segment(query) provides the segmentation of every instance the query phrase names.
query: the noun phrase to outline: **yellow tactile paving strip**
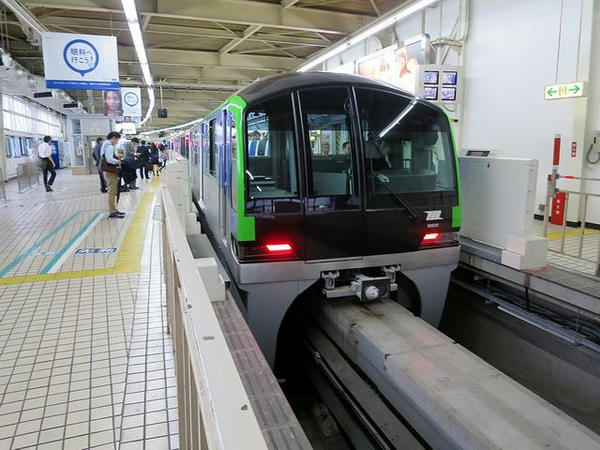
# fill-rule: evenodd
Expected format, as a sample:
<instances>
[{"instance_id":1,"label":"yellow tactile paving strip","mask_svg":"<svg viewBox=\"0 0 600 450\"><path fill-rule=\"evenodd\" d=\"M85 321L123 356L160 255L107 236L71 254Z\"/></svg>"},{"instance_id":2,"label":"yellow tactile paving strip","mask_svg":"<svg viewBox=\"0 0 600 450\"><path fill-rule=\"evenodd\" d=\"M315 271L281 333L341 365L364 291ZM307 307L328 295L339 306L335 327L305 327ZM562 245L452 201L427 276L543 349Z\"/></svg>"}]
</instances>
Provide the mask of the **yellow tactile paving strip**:
<instances>
[{"instance_id":1,"label":"yellow tactile paving strip","mask_svg":"<svg viewBox=\"0 0 600 450\"><path fill-rule=\"evenodd\" d=\"M39 273L50 261L54 255L44 255L45 252L57 249L63 249L68 242L94 214L105 210L106 197L95 195L92 201L83 194L84 199L74 202L60 201L53 207L48 208L48 202L41 205L31 205L24 201L18 205L7 207L20 210L15 214L6 215L6 220L0 220L0 227L8 231L0 246L2 257L0 261L0 270L23 254L24 249L34 248L35 254L23 259L0 280L0 285L30 283L45 281L106 275L114 275L138 272L148 214L157 187L158 179L154 179L151 183L146 184L132 219L120 220L109 220L104 218L96 224L97 228L80 243L80 248L97 247L97 243L104 247L117 247L118 252L111 254L70 255L64 263L61 271L54 273ZM46 235L58 227L62 227L48 241L36 247L36 243L41 241ZM125 199L133 193L121 196L121 201L125 204L125 208L134 206ZM96 206L98 209L77 210L78 205ZM38 223L37 227L24 227L23 224L31 224L32 219ZM22 232L23 228L31 230L30 234L23 239ZM41 217L31 218L31 213L39 210ZM70 207L69 214L64 211L65 207ZM48 211L40 211L45 207ZM16 241L21 245L13 245ZM47 197L51 202L53 197Z\"/></svg>"}]
</instances>

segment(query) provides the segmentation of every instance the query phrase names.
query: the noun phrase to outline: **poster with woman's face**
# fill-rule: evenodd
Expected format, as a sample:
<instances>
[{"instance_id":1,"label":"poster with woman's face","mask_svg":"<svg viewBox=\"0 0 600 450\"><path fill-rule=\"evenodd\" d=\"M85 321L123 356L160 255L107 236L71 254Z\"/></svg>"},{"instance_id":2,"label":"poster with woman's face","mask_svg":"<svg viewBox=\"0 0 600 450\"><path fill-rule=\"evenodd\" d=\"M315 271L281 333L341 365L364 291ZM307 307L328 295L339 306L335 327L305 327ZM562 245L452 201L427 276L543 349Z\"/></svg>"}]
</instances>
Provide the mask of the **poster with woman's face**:
<instances>
[{"instance_id":1,"label":"poster with woman's face","mask_svg":"<svg viewBox=\"0 0 600 450\"><path fill-rule=\"evenodd\" d=\"M365 76L393 84L404 90L411 92L415 92L416 86L416 78L418 66L423 63L423 54L420 41L409 45L398 48L391 48L385 49L374 56L365 58L358 64L358 71L360 75Z\"/></svg>"},{"instance_id":2,"label":"poster with woman's face","mask_svg":"<svg viewBox=\"0 0 600 450\"><path fill-rule=\"evenodd\" d=\"M104 115L112 117L118 117L123 115L122 105L121 100L121 94L120 90L103 90L102 94L104 109Z\"/></svg>"}]
</instances>

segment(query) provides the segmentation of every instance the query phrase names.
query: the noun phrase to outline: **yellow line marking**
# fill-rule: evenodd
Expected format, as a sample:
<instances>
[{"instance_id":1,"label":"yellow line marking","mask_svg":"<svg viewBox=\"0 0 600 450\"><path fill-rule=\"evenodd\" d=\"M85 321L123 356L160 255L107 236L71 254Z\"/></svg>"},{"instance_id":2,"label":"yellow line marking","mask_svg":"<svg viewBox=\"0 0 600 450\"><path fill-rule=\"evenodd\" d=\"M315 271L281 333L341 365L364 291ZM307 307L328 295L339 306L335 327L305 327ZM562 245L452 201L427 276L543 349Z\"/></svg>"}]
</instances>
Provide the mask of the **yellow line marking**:
<instances>
[{"instance_id":1,"label":"yellow line marking","mask_svg":"<svg viewBox=\"0 0 600 450\"><path fill-rule=\"evenodd\" d=\"M130 224L124 238L114 266L98 269L92 269L64 272L20 276L0 278L0 285L9 285L31 283L78 278L112 275L118 275L130 273L136 273L140 271L142 253L149 210L151 206L158 183L158 178L154 178L149 189L142 195Z\"/></svg>"},{"instance_id":2,"label":"yellow line marking","mask_svg":"<svg viewBox=\"0 0 600 450\"><path fill-rule=\"evenodd\" d=\"M549 240L556 240L561 239L562 235L562 232L556 232L552 233L548 233L547 238ZM581 231L579 230L570 230L565 233L565 237L575 237L580 235ZM588 229L586 229L584 233L586 235L590 235L600 233L600 230Z\"/></svg>"}]
</instances>

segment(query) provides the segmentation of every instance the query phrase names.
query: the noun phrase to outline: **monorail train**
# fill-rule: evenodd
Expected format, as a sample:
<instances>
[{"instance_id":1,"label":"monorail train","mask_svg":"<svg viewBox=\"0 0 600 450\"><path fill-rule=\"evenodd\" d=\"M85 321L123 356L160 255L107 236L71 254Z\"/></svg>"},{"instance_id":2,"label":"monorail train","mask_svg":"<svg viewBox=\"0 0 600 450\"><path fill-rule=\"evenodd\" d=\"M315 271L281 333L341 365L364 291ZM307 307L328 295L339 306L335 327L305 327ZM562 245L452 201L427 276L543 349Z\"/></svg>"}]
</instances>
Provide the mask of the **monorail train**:
<instances>
[{"instance_id":1,"label":"monorail train","mask_svg":"<svg viewBox=\"0 0 600 450\"><path fill-rule=\"evenodd\" d=\"M389 85L354 75L314 72L282 75L259 80L232 96L208 116L187 138L196 141L189 148L192 188L203 227L215 245L239 292L239 301L248 322L267 359L273 365L280 326L289 307L300 294L318 282L325 297L354 296L364 302L388 296L409 307L422 318L436 327L443 311L451 271L457 266L459 251L456 233L460 226L459 182L455 152L448 118L439 107Z\"/></svg>"}]
</instances>

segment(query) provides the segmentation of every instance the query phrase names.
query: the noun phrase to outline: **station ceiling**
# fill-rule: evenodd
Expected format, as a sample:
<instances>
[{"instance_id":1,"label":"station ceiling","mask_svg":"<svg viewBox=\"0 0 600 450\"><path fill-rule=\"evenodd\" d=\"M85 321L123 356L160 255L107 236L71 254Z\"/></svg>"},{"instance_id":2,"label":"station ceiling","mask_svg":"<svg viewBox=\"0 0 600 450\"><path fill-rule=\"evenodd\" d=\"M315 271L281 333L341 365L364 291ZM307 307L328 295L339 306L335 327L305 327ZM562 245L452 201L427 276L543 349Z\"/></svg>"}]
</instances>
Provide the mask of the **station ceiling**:
<instances>
[{"instance_id":1,"label":"station ceiling","mask_svg":"<svg viewBox=\"0 0 600 450\"><path fill-rule=\"evenodd\" d=\"M169 111L168 119L157 119L155 110L149 128L155 128L177 124L198 118L215 107L229 95L258 78L292 70L312 54L327 47L394 8L409 1L368 0L137 0L137 4L152 75L156 86L157 106L161 105L160 94L161 85L164 105ZM117 37L120 78L123 86L142 86L142 75L120 0L20 0L22 4L50 31L58 32L113 35ZM33 73L43 75L41 48L29 44L15 16L8 9L2 18L5 24L4 43L13 57ZM90 106L87 91L71 91L70 93L86 106ZM94 94L96 112L101 111L99 94Z\"/></svg>"}]
</instances>

